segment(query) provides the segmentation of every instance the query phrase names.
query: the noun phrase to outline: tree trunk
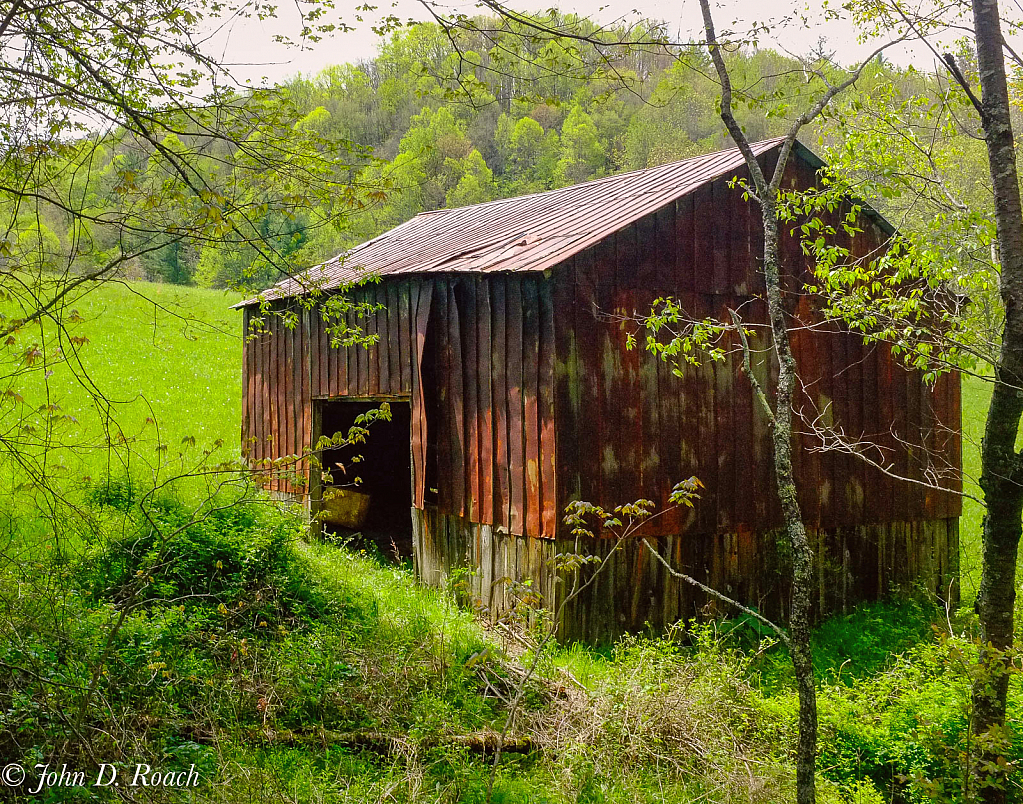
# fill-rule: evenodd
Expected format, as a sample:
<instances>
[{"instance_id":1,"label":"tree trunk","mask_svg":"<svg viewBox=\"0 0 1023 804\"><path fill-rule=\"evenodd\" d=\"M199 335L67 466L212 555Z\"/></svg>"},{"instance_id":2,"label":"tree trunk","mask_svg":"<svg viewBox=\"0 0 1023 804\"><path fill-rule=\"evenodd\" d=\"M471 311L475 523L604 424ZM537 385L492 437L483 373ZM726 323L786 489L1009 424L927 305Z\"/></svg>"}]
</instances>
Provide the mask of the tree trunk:
<instances>
[{"instance_id":1,"label":"tree trunk","mask_svg":"<svg viewBox=\"0 0 1023 804\"><path fill-rule=\"evenodd\" d=\"M792 460L792 406L796 385L798 366L791 349L782 295L780 262L778 193L793 144L800 129L816 117L835 94L854 82L860 71L845 82L829 87L828 92L795 122L782 146L770 182L766 179L745 135L732 113L732 87L727 67L721 54L714 26L709 0L700 0L708 49L721 83L721 117L731 137L743 155L755 187L762 214L764 237L763 268L773 348L780 364L773 412L765 397L761 399L771 419L775 479L791 550L792 581L788 644L799 695L798 745L796 762L797 804L816 804L815 776L818 728L818 716L812 651L810 617L814 584L814 556L808 540L798 499Z\"/></svg>"},{"instance_id":2,"label":"tree trunk","mask_svg":"<svg viewBox=\"0 0 1023 804\"><path fill-rule=\"evenodd\" d=\"M764 232L764 272L773 344L780 364L772 435L776 484L792 553L792 583L789 625L789 648L798 687L799 703L799 719L797 757L797 804L812 804L816 801L815 780L818 721L813 662L810 642L812 594L814 583L814 560L799 506L792 461L792 406L798 367L792 352L782 299L779 251L779 226L776 200L766 192L761 199ZM785 167L779 163L778 171Z\"/></svg>"},{"instance_id":3,"label":"tree trunk","mask_svg":"<svg viewBox=\"0 0 1023 804\"><path fill-rule=\"evenodd\" d=\"M976 774L978 800L989 802L1005 802L1007 781L1004 765L1004 730L1008 684L1008 651L1012 648L1016 569L1023 508L1023 489L1019 481L1019 456L1014 452L1023 406L1023 297L1023 222L997 0L973 0L973 8L982 99L984 133L991 175L1001 269L1000 292L1006 314L982 449L981 484L987 509L983 532L983 563L978 605L982 642L980 653L981 671L973 685L974 734L983 736Z\"/></svg>"}]
</instances>

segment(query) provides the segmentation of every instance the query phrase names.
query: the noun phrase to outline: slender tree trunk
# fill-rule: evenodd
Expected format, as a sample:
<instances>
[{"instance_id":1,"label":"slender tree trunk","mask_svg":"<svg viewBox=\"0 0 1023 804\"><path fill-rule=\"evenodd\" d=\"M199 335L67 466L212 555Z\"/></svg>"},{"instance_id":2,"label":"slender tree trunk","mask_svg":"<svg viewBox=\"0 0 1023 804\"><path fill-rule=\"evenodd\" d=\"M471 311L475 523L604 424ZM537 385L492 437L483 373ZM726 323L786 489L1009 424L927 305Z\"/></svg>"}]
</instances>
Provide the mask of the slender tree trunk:
<instances>
[{"instance_id":1,"label":"slender tree trunk","mask_svg":"<svg viewBox=\"0 0 1023 804\"><path fill-rule=\"evenodd\" d=\"M792 406L799 368L791 349L782 294L779 243L778 191L799 129L817 117L833 96L856 81L859 71L846 81L829 87L825 95L795 121L780 149L772 177L768 181L732 111L732 86L716 35L709 0L700 0L709 52L721 83L721 118L744 158L754 184L761 209L764 229L764 276L773 347L780 364L773 412L766 399L761 399L771 420L775 479L791 550L792 580L788 645L799 694L798 742L796 762L797 804L816 804L815 782L818 727L817 701L811 643L811 610L814 585L814 556L808 540L798 499L792 460Z\"/></svg>"},{"instance_id":2,"label":"slender tree trunk","mask_svg":"<svg viewBox=\"0 0 1023 804\"><path fill-rule=\"evenodd\" d=\"M1005 802L1007 777L1001 760L1009 678L1007 658L1013 644L1016 568L1023 510L1023 487L1020 483L1020 456L1014 451L1023 407L1023 295L1023 222L997 0L973 0L973 8L982 99L982 114L992 182L1001 271L1000 292L1006 314L982 449L981 484L987 509L983 532L983 563L978 605L982 642L980 657L982 668L973 687L974 733L983 736L978 773L978 799L987 802Z\"/></svg>"},{"instance_id":3,"label":"slender tree trunk","mask_svg":"<svg viewBox=\"0 0 1023 804\"><path fill-rule=\"evenodd\" d=\"M798 687L799 711L797 758L797 804L813 804L816 800L815 779L818 726L817 705L811 643L811 611L814 582L814 556L808 540L798 500L792 460L792 405L798 367L792 352L782 299L779 251L779 227L777 206L773 197L766 193L761 199L764 234L764 272L773 344L779 365L772 435L776 484L792 553L792 584L789 623L789 648Z\"/></svg>"}]
</instances>

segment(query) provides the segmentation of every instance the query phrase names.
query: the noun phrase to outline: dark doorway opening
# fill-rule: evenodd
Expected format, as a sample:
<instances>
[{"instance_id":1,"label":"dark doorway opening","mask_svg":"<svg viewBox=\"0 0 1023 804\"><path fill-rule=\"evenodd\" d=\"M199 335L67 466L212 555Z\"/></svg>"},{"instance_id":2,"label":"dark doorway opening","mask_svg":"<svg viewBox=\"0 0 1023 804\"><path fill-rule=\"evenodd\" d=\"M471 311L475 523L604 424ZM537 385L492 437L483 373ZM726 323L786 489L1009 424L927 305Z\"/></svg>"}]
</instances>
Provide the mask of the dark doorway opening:
<instances>
[{"instance_id":1,"label":"dark doorway opening","mask_svg":"<svg viewBox=\"0 0 1023 804\"><path fill-rule=\"evenodd\" d=\"M386 557L402 560L412 556L411 427L411 407L409 401L387 400L391 415L390 422L379 419L363 426L369 431L365 443L356 443L324 450L321 456L322 467L332 475L329 481L324 483L323 492L332 487L353 490L370 496L364 523L356 532L325 521L323 525L323 532L343 537L361 534L355 538L371 541ZM382 401L364 400L327 400L319 402L320 433L331 438L337 432L345 439L358 416L381 406Z\"/></svg>"}]
</instances>

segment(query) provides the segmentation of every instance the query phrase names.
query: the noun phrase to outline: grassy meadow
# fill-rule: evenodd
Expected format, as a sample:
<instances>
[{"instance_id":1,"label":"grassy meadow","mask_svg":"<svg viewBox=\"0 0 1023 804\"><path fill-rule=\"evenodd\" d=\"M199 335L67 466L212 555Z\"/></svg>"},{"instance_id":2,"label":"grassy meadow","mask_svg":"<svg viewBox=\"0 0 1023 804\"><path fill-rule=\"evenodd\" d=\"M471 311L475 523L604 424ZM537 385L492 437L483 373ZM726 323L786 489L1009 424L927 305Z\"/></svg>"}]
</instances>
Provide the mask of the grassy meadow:
<instances>
[{"instance_id":1,"label":"grassy meadow","mask_svg":"<svg viewBox=\"0 0 1023 804\"><path fill-rule=\"evenodd\" d=\"M47 451L51 463L71 481L127 472L151 476L184 458L185 463L220 440L224 445L220 454L236 457L240 441L242 340L240 311L229 309L240 297L231 292L143 282L106 282L89 287L64 304L63 319L68 332L55 344L56 328L50 321L21 333L15 354L45 340L48 355L62 350L67 359L47 365L36 363L10 378L7 386L25 400L25 407L34 413L44 405L56 405L60 413ZM17 469L0 482L21 482ZM28 416L40 430L47 424L36 414ZM109 410L95 403L97 398L111 400ZM0 313L14 314L9 305L0 304ZM82 339L73 349L66 336Z\"/></svg>"},{"instance_id":2,"label":"grassy meadow","mask_svg":"<svg viewBox=\"0 0 1023 804\"><path fill-rule=\"evenodd\" d=\"M29 765L54 759L87 766L99 755L117 763L199 769L203 782L194 792L146 791L146 802L402 802L538 804L769 802L791 799L797 697L786 652L743 619L698 623L659 637L630 637L606 648L539 646L540 634L523 623L509 630L483 627L453 589L423 589L407 567L392 566L343 544L308 543L300 519L270 501L200 509L180 495L162 493L144 501L145 473L113 467L114 482L95 484L107 470L103 449L65 454L71 482L90 476L76 517L47 519L56 534L44 559L8 548L19 541L19 518L0 518L0 572L3 606L0 616L0 667L25 669L0 674L0 756ZM925 600L896 600L867 605L821 624L814 636L821 705L821 804L961 802L972 647L967 614L946 613ZM102 440L102 418L77 385L83 371L109 396L123 402L118 415L146 472L159 442L172 453L193 436L198 450L221 439L232 456L239 449L241 332L230 294L170 286L110 284L74 300L83 336L82 371L62 363L24 377L25 397L47 393L71 416L80 439ZM964 381L964 463L973 475L987 387ZM964 598L975 591L979 510L968 501L963 520ZM489 743L505 726L519 748L508 752L492 777ZM1018 677L1013 688L1013 718L1023 714ZM46 801L85 800L50 789ZM91 791L89 800L116 800L110 791ZM1015 739L1012 756L1023 760L1023 740ZM510 702L521 690L523 703L512 713Z\"/></svg>"}]
</instances>

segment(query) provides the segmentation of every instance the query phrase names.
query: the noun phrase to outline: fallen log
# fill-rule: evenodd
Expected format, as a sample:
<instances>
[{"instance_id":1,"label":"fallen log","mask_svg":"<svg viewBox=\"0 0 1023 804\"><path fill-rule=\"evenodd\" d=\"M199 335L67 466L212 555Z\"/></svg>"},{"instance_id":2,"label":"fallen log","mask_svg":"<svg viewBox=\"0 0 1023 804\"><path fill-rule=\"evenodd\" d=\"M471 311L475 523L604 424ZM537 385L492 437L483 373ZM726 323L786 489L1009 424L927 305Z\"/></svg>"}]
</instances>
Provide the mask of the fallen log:
<instances>
[{"instance_id":1,"label":"fallen log","mask_svg":"<svg viewBox=\"0 0 1023 804\"><path fill-rule=\"evenodd\" d=\"M474 753L489 755L496 751L501 740L501 733L489 730L465 734L439 735L413 740L407 737L371 730L361 730L344 732L322 729L313 731L277 730L267 728L241 735L246 742L260 742L270 745L297 747L344 745L365 749L388 755L406 753L411 750L450 746L463 747ZM534 749L531 739L524 735L506 735L501 753L531 753ZM215 734L194 729L186 729L189 737L197 742L211 744L217 739Z\"/></svg>"}]
</instances>

